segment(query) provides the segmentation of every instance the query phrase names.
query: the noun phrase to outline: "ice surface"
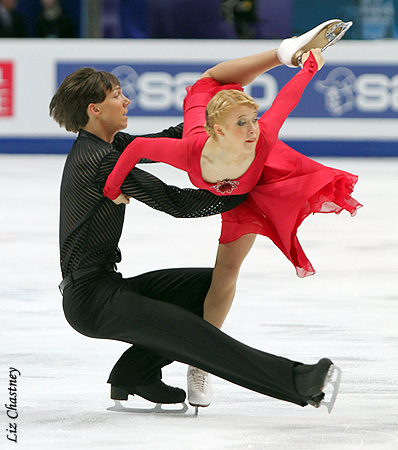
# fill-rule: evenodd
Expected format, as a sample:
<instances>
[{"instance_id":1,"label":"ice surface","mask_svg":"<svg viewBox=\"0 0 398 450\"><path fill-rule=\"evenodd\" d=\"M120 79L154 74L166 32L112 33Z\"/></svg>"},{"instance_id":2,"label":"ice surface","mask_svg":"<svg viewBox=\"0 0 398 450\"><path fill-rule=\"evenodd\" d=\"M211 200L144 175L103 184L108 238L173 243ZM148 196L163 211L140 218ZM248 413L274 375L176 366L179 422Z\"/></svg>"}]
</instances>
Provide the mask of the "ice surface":
<instances>
[{"instance_id":1,"label":"ice surface","mask_svg":"<svg viewBox=\"0 0 398 450\"><path fill-rule=\"evenodd\" d=\"M60 278L58 255L58 192L65 156L0 155L0 188L2 219L0 223L1 256L0 285L1 313L1 395L3 405L9 404L9 367L17 368L22 374L17 379L17 420L8 419L6 406L2 406L0 448L43 449L219 449L223 450L264 449L270 450L295 449L311 450L398 449L398 159L319 159L324 163L359 174L360 178L354 196L365 205L353 219L347 213L310 216L299 229L299 238L318 274L306 279L298 279L292 266L265 237L258 238L242 269L236 299L223 330L236 338L260 349L312 364L327 355L343 369L342 385L333 413L329 416L326 409L302 408L266 397L213 377L214 400L211 406L201 410L196 420L193 407L185 415L159 414L131 414L106 411L111 404L106 378L115 361L126 348L128 344L90 339L75 332L67 323L62 313L62 299L57 289ZM127 276L154 269L181 266L212 266L216 252L220 218L174 219L133 201L129 206L121 245L123 260L118 269ZM149 168L172 184L188 185L185 174L160 164ZM186 367L175 362L164 370L164 381L184 388ZM7 440L10 421L17 424L18 446ZM138 399L131 399L128 406L148 409L154 405Z\"/></svg>"}]
</instances>

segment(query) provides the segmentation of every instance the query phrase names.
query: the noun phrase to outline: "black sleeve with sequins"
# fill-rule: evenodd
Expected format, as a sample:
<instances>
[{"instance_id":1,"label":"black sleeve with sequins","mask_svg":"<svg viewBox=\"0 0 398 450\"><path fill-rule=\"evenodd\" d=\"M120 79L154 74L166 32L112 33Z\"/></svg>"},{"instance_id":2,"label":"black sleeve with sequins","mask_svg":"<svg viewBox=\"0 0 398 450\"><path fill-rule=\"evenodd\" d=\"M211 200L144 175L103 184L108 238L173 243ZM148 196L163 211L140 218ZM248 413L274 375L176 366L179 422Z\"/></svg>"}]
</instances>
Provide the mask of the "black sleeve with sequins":
<instances>
[{"instance_id":1,"label":"black sleeve with sequins","mask_svg":"<svg viewBox=\"0 0 398 450\"><path fill-rule=\"evenodd\" d=\"M60 203L60 230L59 234L61 269L64 277L71 272L83 267L107 263L117 263L122 259L118 245L124 223L125 205L117 205L103 196L102 191L106 179L120 155L120 148L129 140L135 139L124 133L118 134L113 145L109 144L95 136L82 130L67 157L61 182ZM220 197L203 190L193 189L183 189L165 184L156 177L138 168L133 168L122 187L125 193L155 209L162 211L175 217L203 217L220 213L231 209L243 202L246 195ZM176 137L175 128L153 136Z\"/></svg>"},{"instance_id":2,"label":"black sleeve with sequins","mask_svg":"<svg viewBox=\"0 0 398 450\"><path fill-rule=\"evenodd\" d=\"M231 195L223 197L217 196L205 190L187 188L183 189L165 184L161 180L150 174L135 167L127 177L122 186L123 192L155 209L162 211L176 218L186 218L203 217L218 214L232 209L244 201L247 195ZM105 184L106 179L116 163L119 154L118 152L115 160L115 154L110 154L101 167L102 176L99 180L101 185ZM176 127L172 127L159 133L146 135L143 137L161 137L182 138L183 123ZM121 151L136 137L123 133L119 133L113 144L116 150ZM149 160L141 160L140 163L153 162Z\"/></svg>"}]
</instances>

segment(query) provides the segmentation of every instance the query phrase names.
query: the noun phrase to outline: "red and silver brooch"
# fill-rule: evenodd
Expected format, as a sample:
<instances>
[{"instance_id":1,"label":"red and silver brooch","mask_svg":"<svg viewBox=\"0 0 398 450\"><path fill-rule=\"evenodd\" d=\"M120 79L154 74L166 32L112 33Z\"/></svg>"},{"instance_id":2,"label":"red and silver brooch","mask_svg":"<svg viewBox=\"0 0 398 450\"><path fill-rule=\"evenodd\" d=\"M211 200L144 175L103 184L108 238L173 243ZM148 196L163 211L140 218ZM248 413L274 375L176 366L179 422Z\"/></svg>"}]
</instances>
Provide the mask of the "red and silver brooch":
<instances>
[{"instance_id":1,"label":"red and silver brooch","mask_svg":"<svg viewBox=\"0 0 398 450\"><path fill-rule=\"evenodd\" d=\"M238 187L239 183L239 181L225 180L221 181L218 181L216 185L212 186L217 192L224 194L228 194L232 193L232 191Z\"/></svg>"}]
</instances>

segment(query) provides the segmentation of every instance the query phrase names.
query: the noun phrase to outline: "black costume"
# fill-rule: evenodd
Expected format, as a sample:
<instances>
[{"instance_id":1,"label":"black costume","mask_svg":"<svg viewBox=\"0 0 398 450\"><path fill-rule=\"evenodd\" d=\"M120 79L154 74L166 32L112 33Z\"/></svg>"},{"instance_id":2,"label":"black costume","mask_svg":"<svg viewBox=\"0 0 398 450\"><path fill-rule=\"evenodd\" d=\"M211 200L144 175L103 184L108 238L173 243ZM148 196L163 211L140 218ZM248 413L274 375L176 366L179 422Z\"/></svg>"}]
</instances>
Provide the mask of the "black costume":
<instances>
[{"instance_id":1,"label":"black costume","mask_svg":"<svg viewBox=\"0 0 398 450\"><path fill-rule=\"evenodd\" d=\"M233 339L202 319L204 300L211 282L212 268L188 268L160 270L125 279L114 270L114 264L122 260L118 244L124 220L125 205L116 205L101 193L106 180L123 149L135 138L125 133L117 133L112 145L85 131L81 131L67 158L61 186L60 233L61 268L64 279L63 307L68 322L79 332L90 337L120 340L134 345L123 354L111 372L108 382L118 386L136 386L149 384L161 377L161 368L175 360L198 367L227 380L258 392L304 406L307 402L296 391L293 379L293 369L298 363L251 348ZM155 208L176 217L201 217L219 213L232 209L245 199L245 195L220 197L205 191L193 189L181 189L166 185L155 177L135 167L127 177L122 187L124 193ZM182 124L149 137L182 137Z\"/></svg>"}]
</instances>

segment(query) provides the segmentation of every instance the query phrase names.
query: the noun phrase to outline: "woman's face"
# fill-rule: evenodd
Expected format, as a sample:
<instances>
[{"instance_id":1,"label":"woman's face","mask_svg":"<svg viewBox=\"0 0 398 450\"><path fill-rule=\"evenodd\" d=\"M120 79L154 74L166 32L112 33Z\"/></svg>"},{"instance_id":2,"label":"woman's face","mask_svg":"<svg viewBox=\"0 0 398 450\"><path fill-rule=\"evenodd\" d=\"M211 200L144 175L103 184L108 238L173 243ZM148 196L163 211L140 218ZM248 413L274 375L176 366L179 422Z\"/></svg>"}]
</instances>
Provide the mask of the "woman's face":
<instances>
[{"instance_id":1,"label":"woman's face","mask_svg":"<svg viewBox=\"0 0 398 450\"><path fill-rule=\"evenodd\" d=\"M237 105L228 109L220 121L220 123L215 125L215 131L222 136L225 143L233 146L234 147L240 147L246 151L252 151L255 147L259 137L258 111L253 107L249 106Z\"/></svg>"}]
</instances>

